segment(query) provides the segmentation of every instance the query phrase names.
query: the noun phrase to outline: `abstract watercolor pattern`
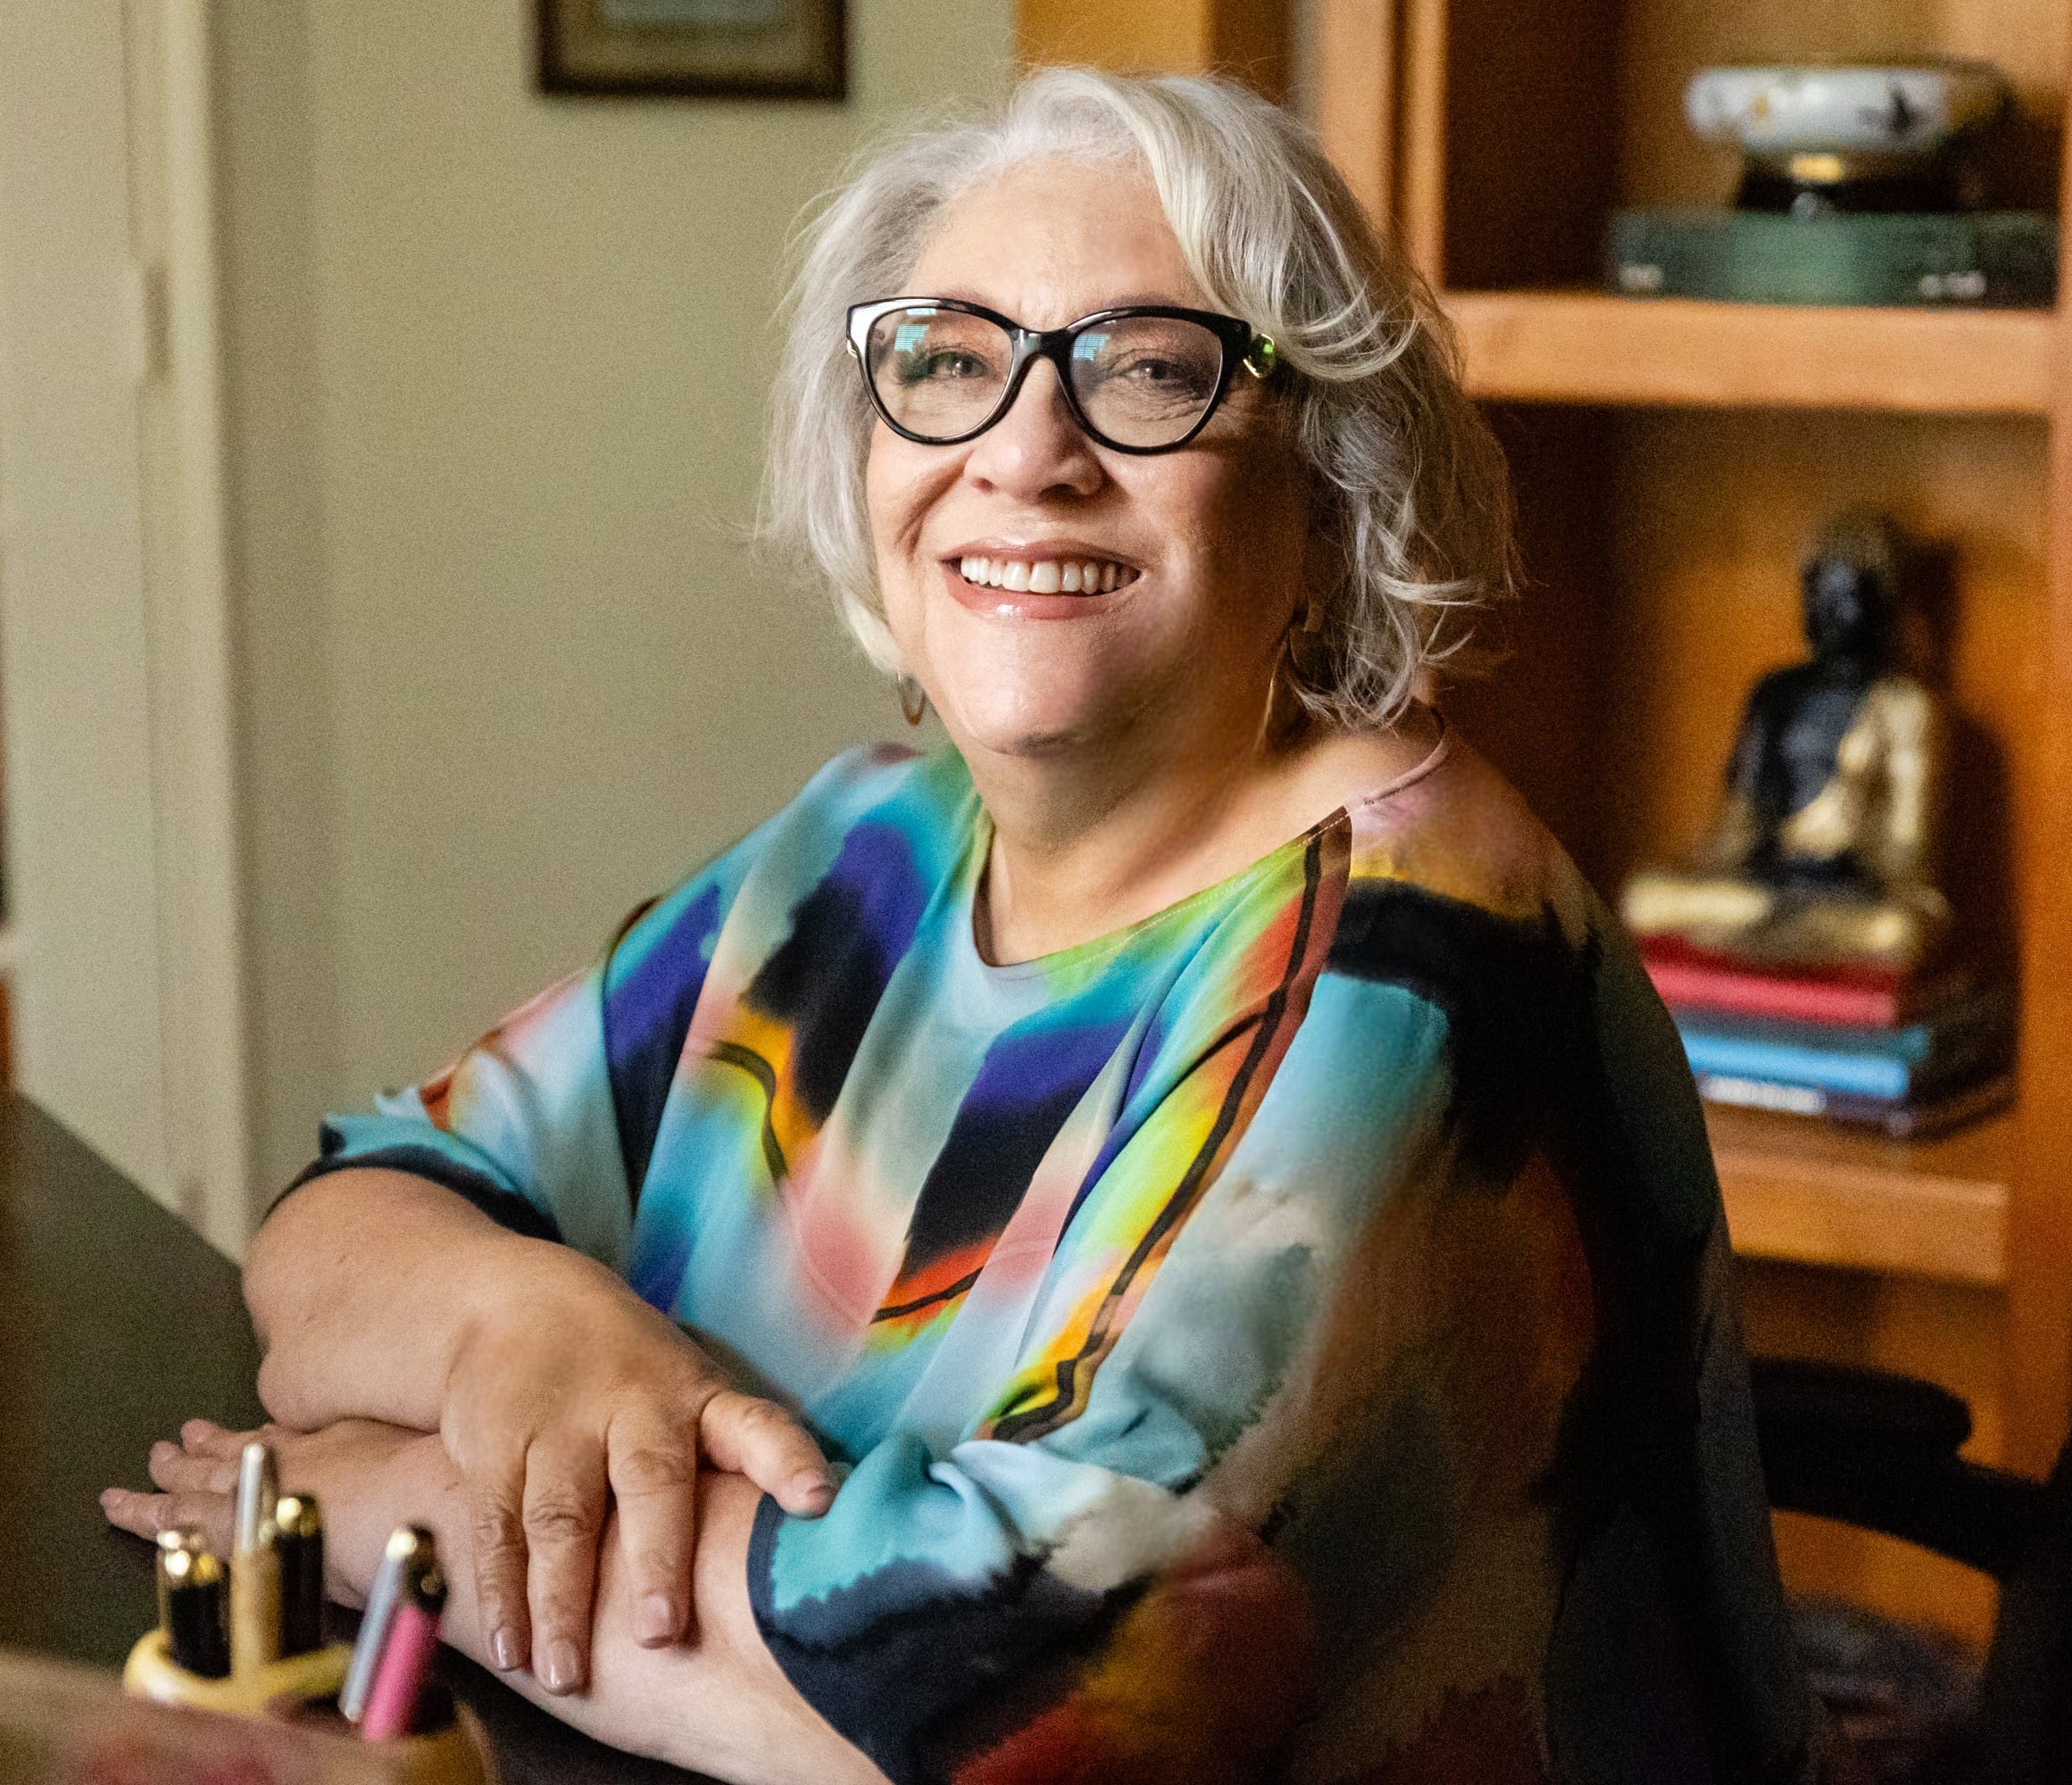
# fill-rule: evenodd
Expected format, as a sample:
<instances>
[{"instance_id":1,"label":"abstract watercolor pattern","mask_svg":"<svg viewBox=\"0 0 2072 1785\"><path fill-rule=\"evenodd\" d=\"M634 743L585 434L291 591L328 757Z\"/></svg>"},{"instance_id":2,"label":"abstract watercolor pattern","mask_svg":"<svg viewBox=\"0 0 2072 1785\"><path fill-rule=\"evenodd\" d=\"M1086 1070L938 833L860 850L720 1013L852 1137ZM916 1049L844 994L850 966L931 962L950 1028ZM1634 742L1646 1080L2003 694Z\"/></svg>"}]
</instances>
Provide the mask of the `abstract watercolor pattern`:
<instances>
[{"instance_id":1,"label":"abstract watercolor pattern","mask_svg":"<svg viewBox=\"0 0 2072 1785\"><path fill-rule=\"evenodd\" d=\"M328 1124L315 1173L370 1162L420 1171L515 1227L595 1256L754 1385L799 1408L845 1474L831 1512L814 1522L762 1505L749 1558L751 1600L772 1652L802 1692L895 1781L1285 1780L1613 1785L1797 1779L1806 1764L1810 1714L1785 1638L1754 1451L1716 1182L1676 1034L1600 905L1536 826L1476 822L1438 775L1340 811L1240 874L1128 929L1029 964L990 967L973 947L972 909L991 832L960 759L859 751L831 763L788 808L675 892L635 914L595 967L540 994L432 1082Z\"/></svg>"}]
</instances>

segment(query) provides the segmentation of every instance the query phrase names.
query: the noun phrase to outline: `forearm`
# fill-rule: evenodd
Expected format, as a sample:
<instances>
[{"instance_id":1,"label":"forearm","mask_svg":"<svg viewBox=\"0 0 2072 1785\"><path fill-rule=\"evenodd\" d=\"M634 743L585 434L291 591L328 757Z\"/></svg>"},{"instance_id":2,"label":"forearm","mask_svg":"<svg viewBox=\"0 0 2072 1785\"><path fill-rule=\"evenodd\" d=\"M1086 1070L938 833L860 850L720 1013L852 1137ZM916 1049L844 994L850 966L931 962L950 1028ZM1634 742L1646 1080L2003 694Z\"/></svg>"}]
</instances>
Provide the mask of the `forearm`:
<instances>
[{"instance_id":1,"label":"forearm","mask_svg":"<svg viewBox=\"0 0 2072 1785\"><path fill-rule=\"evenodd\" d=\"M603 1742L747 1785L884 1785L878 1768L833 1731L794 1689L767 1651L749 1608L745 1557L760 1490L740 1476L707 1473L700 1476L700 1525L694 1573L695 1641L651 1648L636 1642L629 1576L612 1519L601 1555L590 1681L583 1694L550 1696L527 1673L507 1676L510 1684L554 1714ZM405 1519L431 1527L445 1557L463 1557L469 1532L465 1500L451 1463L435 1437L402 1446L375 1487L333 1512L335 1590L355 1599L363 1595L388 1531ZM443 1634L446 1642L488 1665L470 1568L451 1567Z\"/></svg>"},{"instance_id":2,"label":"forearm","mask_svg":"<svg viewBox=\"0 0 2072 1785\"><path fill-rule=\"evenodd\" d=\"M427 1432L439 1426L445 1382L458 1337L485 1296L566 1249L514 1235L438 1184L394 1170L345 1170L317 1179L288 1197L255 1235L245 1267L245 1292L264 1354L258 1391L270 1415L286 1424L308 1431L350 1417L366 1417Z\"/></svg>"}]
</instances>

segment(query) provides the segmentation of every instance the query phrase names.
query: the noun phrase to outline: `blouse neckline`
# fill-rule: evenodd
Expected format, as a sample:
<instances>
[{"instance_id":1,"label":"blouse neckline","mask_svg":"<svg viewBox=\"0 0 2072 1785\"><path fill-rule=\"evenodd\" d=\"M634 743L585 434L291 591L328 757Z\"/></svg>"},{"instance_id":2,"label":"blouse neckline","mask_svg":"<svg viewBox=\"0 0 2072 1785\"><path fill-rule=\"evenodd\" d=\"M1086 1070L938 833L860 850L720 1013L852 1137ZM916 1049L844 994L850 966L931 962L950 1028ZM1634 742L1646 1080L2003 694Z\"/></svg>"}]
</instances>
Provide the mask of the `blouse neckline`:
<instances>
[{"instance_id":1,"label":"blouse neckline","mask_svg":"<svg viewBox=\"0 0 2072 1785\"><path fill-rule=\"evenodd\" d=\"M1245 884L1356 812L1366 812L1429 777L1451 754L1451 732L1444 714L1430 707L1438 736L1422 760L1369 792L1342 803L1302 832L1227 876L1126 926L1061 950L1014 962L997 964L986 960L976 940L976 896L992 841L993 823L973 790L975 813L959 893L960 914L953 927L984 979L1003 986L1035 978L1072 975L1103 966L1134 942L1169 925L1177 925L1205 904L1229 900L1242 891Z\"/></svg>"}]
</instances>

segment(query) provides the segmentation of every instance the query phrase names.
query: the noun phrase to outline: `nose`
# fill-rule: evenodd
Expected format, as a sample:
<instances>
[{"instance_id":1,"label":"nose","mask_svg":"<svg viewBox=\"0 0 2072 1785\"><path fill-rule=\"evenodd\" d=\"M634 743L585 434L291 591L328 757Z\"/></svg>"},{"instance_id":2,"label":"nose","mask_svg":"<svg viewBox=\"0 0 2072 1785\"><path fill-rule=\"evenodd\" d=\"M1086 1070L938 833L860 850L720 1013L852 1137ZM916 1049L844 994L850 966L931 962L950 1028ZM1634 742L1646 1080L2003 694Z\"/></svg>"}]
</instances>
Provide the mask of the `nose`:
<instances>
[{"instance_id":1,"label":"nose","mask_svg":"<svg viewBox=\"0 0 2072 1785\"><path fill-rule=\"evenodd\" d=\"M1026 501L1062 494L1086 496L1095 492L1106 477L1092 443L1071 415L1054 364L1041 359L1032 366L1006 414L975 442L963 467L966 477L987 489Z\"/></svg>"}]
</instances>

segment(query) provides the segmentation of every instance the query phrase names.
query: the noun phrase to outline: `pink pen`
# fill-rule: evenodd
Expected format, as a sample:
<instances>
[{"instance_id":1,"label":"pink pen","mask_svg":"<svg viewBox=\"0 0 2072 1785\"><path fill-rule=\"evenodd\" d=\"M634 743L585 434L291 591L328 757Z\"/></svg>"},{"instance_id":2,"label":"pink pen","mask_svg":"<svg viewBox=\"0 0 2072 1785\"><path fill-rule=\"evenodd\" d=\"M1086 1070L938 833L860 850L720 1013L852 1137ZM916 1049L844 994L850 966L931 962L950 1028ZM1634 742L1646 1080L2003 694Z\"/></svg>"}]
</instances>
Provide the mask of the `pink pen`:
<instances>
[{"instance_id":1,"label":"pink pen","mask_svg":"<svg viewBox=\"0 0 2072 1785\"><path fill-rule=\"evenodd\" d=\"M443 1575L428 1543L423 1553L412 1558L400 1585L391 1623L376 1663L361 1723L361 1735L367 1740L387 1740L411 1734L437 1648L438 1627L446 1591Z\"/></svg>"}]
</instances>

